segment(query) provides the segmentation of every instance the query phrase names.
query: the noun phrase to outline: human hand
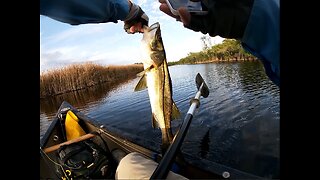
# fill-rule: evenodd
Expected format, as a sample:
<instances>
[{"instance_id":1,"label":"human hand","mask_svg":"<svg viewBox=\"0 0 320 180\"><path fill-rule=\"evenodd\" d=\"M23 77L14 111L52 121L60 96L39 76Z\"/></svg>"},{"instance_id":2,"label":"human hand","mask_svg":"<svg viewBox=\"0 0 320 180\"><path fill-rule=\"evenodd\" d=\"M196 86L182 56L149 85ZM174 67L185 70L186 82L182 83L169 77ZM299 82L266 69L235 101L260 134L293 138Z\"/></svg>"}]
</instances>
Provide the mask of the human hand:
<instances>
[{"instance_id":1,"label":"human hand","mask_svg":"<svg viewBox=\"0 0 320 180\"><path fill-rule=\"evenodd\" d=\"M200 31L204 34L210 33L208 34L213 37L217 35L226 38L232 38L241 39L248 21L252 6L254 0L239 0L235 1L225 0L191 0L194 1L201 1L203 5L208 10L208 14L204 15L200 15L190 14L186 8L178 8L178 16L173 15L170 10L165 0L158 0L161 4L159 9L168 15L176 19L177 21L181 21L185 27L194 31Z\"/></svg>"},{"instance_id":2,"label":"human hand","mask_svg":"<svg viewBox=\"0 0 320 180\"><path fill-rule=\"evenodd\" d=\"M162 11L168 15L174 18L178 21L180 21L182 22L184 26L188 26L190 22L191 16L191 15L187 9L183 7L182 7L178 9L178 14L180 15L174 15L170 10L169 6L167 5L165 0L159 0L159 1L161 4L159 8ZM190 0L193 1L201 1L199 0Z\"/></svg>"},{"instance_id":3,"label":"human hand","mask_svg":"<svg viewBox=\"0 0 320 180\"><path fill-rule=\"evenodd\" d=\"M129 34L133 34L137 32L143 33L143 26L148 26L149 17L148 19L148 17L141 8L141 7L129 1L130 5L130 9L129 14L125 20L124 21L124 30Z\"/></svg>"}]
</instances>

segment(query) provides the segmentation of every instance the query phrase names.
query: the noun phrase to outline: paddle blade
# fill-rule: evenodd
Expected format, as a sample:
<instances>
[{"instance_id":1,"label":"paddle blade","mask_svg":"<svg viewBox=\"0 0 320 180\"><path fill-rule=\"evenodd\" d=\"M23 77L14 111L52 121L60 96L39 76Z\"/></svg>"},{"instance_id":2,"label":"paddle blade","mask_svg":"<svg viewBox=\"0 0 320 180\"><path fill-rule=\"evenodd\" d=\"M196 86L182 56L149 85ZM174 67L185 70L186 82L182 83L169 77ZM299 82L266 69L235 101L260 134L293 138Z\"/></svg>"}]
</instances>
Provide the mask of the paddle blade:
<instances>
[{"instance_id":1,"label":"paddle blade","mask_svg":"<svg viewBox=\"0 0 320 180\"><path fill-rule=\"evenodd\" d=\"M204 81L201 75L199 73L196 75L196 79L195 79L198 90L199 90L200 87L203 82L203 86L201 90L201 94L204 98L208 97L209 93L209 91L208 87Z\"/></svg>"}]
</instances>

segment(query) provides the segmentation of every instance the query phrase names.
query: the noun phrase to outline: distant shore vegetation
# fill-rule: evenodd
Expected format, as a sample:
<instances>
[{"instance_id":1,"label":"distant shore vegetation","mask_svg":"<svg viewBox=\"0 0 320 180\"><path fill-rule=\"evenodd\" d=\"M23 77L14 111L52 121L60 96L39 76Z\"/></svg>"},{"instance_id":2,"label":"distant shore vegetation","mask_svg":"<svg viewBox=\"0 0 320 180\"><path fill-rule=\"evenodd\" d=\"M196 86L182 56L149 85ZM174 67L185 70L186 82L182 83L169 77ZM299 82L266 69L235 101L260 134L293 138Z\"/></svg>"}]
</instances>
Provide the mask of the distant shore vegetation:
<instances>
[{"instance_id":1,"label":"distant shore vegetation","mask_svg":"<svg viewBox=\"0 0 320 180\"><path fill-rule=\"evenodd\" d=\"M224 39L222 43L217 45L211 46L211 44L206 37L207 36L204 36L200 39L203 43L203 50L199 52L193 52L189 53L186 57L183 58L178 61L168 63L169 65L188 64L199 64L203 63L222 62L226 62L247 61L252 61L257 60L257 58L242 48L240 41L233 39Z\"/></svg>"},{"instance_id":2,"label":"distant shore vegetation","mask_svg":"<svg viewBox=\"0 0 320 180\"><path fill-rule=\"evenodd\" d=\"M40 98L43 98L53 96L83 89L96 85L108 82L122 82L124 80L136 77L137 73L143 71L143 64L121 65L117 66L115 65L105 66L99 65L92 63L85 63L83 64L74 64L58 69L51 70L40 74Z\"/></svg>"},{"instance_id":3,"label":"distant shore vegetation","mask_svg":"<svg viewBox=\"0 0 320 180\"><path fill-rule=\"evenodd\" d=\"M93 63L85 63L83 64L73 64L60 69L56 69L40 74L40 98L43 98L62 94L87 88L96 85L108 82L111 83L122 82L124 80L136 77L137 73L143 71L143 63L136 63L131 65L107 66L98 65ZM178 61L172 62L168 62L168 65L191 64L213 63L218 62L252 61L257 60L257 58L242 48L240 41L233 39L224 39L222 43L212 46L210 40L204 35L201 39L203 46L203 50L199 52L192 52Z\"/></svg>"}]
</instances>

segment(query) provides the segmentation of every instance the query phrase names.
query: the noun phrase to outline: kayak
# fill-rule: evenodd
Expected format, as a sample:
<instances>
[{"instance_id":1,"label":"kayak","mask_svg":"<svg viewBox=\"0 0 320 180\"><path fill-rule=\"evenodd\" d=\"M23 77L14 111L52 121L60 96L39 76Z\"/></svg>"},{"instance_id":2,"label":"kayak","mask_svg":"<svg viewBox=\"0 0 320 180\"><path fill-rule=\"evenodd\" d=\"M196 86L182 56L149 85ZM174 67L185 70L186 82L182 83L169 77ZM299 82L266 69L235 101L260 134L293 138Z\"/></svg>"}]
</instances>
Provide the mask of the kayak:
<instances>
[{"instance_id":1,"label":"kayak","mask_svg":"<svg viewBox=\"0 0 320 180\"><path fill-rule=\"evenodd\" d=\"M108 128L94 119L90 118L65 101L61 105L46 132L40 140L40 179L77 179L75 175L80 175L77 177L86 177L92 179L96 177L107 179L115 179L115 171L121 159L128 154L133 152L137 152L154 161L160 163L163 156L161 152L157 152L141 146L108 130ZM173 159L173 165L170 170L189 179L261 179L261 177L248 173L207 160L200 157L194 157L186 153L180 153ZM76 161L79 155L84 156L83 150L82 146L89 146L96 151L93 152L94 156L91 158L93 163L86 164L85 169L81 169L82 165L86 163L82 160L83 164L79 165ZM74 129L69 130L70 126ZM70 160L70 157L76 157ZM103 169L107 169L100 173ZM99 176L95 175L99 172ZM85 142L80 145L81 142ZM67 160L67 155L69 159ZM90 159L86 157L85 159Z\"/></svg>"},{"instance_id":2,"label":"kayak","mask_svg":"<svg viewBox=\"0 0 320 180\"><path fill-rule=\"evenodd\" d=\"M67 176L77 169L69 170L72 168L63 168L62 162L60 157L63 147L78 143L84 141L90 140L101 149L107 151L110 156L104 157L104 161L113 162L107 164L108 169L107 174L104 175L106 179L114 179L115 172L121 158L132 152L137 152L159 163L160 163L163 156L160 152L156 152L134 143L107 130L107 127L95 120L90 118L65 101L63 101L57 113L46 132L40 140L40 179L68 179ZM189 179L222 179L226 178L231 179L262 179L260 177L238 170L198 157L194 157L185 153L180 153L174 160L175 170L177 173ZM67 126L67 114L71 111L73 118L75 117L79 126L84 131L69 141L66 134ZM89 177L87 177L93 179L95 178ZM173 168L170 170L174 171Z\"/></svg>"}]
</instances>

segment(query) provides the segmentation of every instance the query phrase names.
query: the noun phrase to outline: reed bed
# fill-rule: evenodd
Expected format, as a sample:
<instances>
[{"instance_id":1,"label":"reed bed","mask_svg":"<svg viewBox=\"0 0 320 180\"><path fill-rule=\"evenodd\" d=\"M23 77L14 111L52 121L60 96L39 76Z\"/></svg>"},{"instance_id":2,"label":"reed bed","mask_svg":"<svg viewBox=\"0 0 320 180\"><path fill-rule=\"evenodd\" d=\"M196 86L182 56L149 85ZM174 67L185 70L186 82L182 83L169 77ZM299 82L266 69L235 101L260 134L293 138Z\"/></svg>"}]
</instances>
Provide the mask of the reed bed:
<instances>
[{"instance_id":1,"label":"reed bed","mask_svg":"<svg viewBox=\"0 0 320 180\"><path fill-rule=\"evenodd\" d=\"M40 77L40 98L44 98L49 96L53 96L79 90L96 85L107 82L112 82L121 81L132 78L136 77L136 74L143 70L143 64L121 65L115 65L105 66L99 65L92 63L85 63L83 64L74 64L67 66L63 68L51 70L41 74Z\"/></svg>"}]
</instances>

